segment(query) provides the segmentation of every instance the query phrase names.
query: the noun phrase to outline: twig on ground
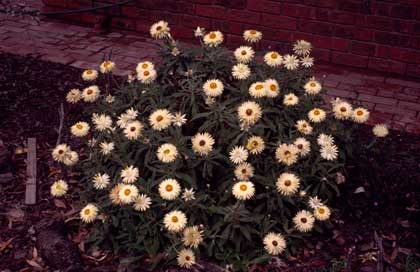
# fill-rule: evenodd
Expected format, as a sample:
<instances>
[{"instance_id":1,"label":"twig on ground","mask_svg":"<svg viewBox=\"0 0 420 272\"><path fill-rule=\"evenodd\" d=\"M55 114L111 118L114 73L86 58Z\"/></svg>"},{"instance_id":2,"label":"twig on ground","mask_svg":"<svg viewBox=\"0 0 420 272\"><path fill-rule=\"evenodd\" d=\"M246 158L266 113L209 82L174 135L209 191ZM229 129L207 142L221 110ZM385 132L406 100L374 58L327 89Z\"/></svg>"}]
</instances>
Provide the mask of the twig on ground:
<instances>
[{"instance_id":1,"label":"twig on ground","mask_svg":"<svg viewBox=\"0 0 420 272\"><path fill-rule=\"evenodd\" d=\"M382 242L382 240L379 236L375 230L374 234L374 238L378 248L379 252L377 256L377 271L379 272L383 272L384 270L384 263L383 265L384 259L384 250Z\"/></svg>"},{"instance_id":2,"label":"twig on ground","mask_svg":"<svg viewBox=\"0 0 420 272\"><path fill-rule=\"evenodd\" d=\"M62 136L62 132L64 123L64 107L62 102L60 105L60 108L58 110L59 116L60 118L59 127L57 131L58 133L57 141L56 142L56 147L59 143L60 144Z\"/></svg>"}]
</instances>

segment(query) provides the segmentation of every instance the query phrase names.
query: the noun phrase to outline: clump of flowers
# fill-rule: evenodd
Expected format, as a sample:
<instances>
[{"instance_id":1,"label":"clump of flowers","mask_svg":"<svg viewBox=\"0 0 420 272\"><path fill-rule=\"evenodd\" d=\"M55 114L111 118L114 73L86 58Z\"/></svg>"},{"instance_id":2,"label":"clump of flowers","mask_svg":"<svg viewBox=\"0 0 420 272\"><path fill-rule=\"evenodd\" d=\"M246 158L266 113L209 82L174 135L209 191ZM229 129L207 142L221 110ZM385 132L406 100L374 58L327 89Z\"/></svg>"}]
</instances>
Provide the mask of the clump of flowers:
<instances>
[{"instance_id":1,"label":"clump of flowers","mask_svg":"<svg viewBox=\"0 0 420 272\"><path fill-rule=\"evenodd\" d=\"M122 87L102 91L94 82L100 77L109 77L118 65L107 59L95 70L85 70L81 77L89 84L83 90L71 89L66 98L69 103L84 103L88 117L73 124L70 129L73 138L86 143L79 151L83 158L78 165L79 155L67 144L59 144L52 152L53 159L68 166L79 166L83 173L80 183L84 186L80 216L83 222L92 224L92 243L109 250L129 252L140 256L149 255L148 259L192 269L203 256L225 265L233 265L236 271L246 271L255 260L267 260L272 256L281 256L300 241L296 237L304 237L328 221L335 212L326 204L338 190L335 177L345 164L346 152L344 145L351 145L351 126L366 122L369 117L369 110L340 99L333 100L331 105L326 104L320 96L324 91L321 82L312 76L311 43L299 40L293 47L294 53L270 51L262 54L260 59L252 46L261 40L263 34L256 30L246 30L243 35L245 43L232 52L222 47L224 36L220 30L207 31L199 26L194 33L203 46L190 48L181 46L172 38L168 23L160 20L150 28L150 36L161 41L162 62L157 65L145 59L140 59L135 72ZM60 180L51 185L51 195L61 197L70 189L66 181ZM372 132L378 137L384 137L389 133L386 125L376 125Z\"/></svg>"}]
</instances>

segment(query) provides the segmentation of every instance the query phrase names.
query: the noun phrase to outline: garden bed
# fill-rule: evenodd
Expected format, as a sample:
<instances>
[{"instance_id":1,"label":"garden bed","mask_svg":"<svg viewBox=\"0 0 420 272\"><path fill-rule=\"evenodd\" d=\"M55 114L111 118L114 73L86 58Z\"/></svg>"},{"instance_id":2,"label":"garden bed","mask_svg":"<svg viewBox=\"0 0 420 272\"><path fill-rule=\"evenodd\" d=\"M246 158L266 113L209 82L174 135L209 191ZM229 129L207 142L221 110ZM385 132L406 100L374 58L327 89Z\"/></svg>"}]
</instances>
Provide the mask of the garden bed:
<instances>
[{"instance_id":1,"label":"garden bed","mask_svg":"<svg viewBox=\"0 0 420 272\"><path fill-rule=\"evenodd\" d=\"M81 87L80 70L68 66L41 61L33 58L2 54L0 66L0 137L12 155L11 162L15 179L12 183L1 184L0 215L0 268L15 271L29 271L45 264L33 258L35 242L34 241L36 225L41 221L59 219L70 219L67 224L70 230L71 239L79 245L85 263L89 271L116 271L118 264L115 256L100 254L91 256L84 252L84 241L87 231L84 227L79 227L78 220L71 220L77 213L72 204L72 199L77 199L77 190L60 200L53 200L50 196L50 186L60 169L53 167L50 152L56 143L59 120L58 110L61 103L65 103L65 96L69 89ZM343 197L337 199L334 208L341 208L333 216L332 225L321 234L313 235L307 243L302 243L300 254L282 260L291 267L289 271L342 271L346 266L349 271L377 271L377 260L381 258L384 271L413 271L420 266L419 248L420 242L420 230L418 220L420 213L419 165L420 159L420 136L396 131L392 131L382 150L357 155L348 165L348 177L342 186ZM26 164L25 141L28 137L36 137L38 145L38 204L33 206L24 206ZM70 108L65 104L65 112L72 111L64 118L67 125L75 121L83 110L81 106ZM371 137L370 127L363 126L358 130L363 142L367 142ZM77 179L77 173L69 173L70 178ZM265 267L258 267L263 272ZM77 188L77 181L73 183Z\"/></svg>"}]
</instances>

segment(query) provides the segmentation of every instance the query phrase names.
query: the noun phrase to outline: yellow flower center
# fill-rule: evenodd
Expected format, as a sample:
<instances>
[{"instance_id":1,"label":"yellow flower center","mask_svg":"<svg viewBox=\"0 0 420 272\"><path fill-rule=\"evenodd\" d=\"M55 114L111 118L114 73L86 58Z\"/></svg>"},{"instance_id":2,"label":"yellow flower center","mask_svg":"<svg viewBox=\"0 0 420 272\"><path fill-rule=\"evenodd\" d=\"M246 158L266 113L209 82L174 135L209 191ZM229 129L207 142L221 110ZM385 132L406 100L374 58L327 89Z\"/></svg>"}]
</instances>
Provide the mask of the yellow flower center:
<instances>
[{"instance_id":1,"label":"yellow flower center","mask_svg":"<svg viewBox=\"0 0 420 272\"><path fill-rule=\"evenodd\" d=\"M310 85L312 87L316 87L316 83L315 82L311 82Z\"/></svg>"},{"instance_id":2,"label":"yellow flower center","mask_svg":"<svg viewBox=\"0 0 420 272\"><path fill-rule=\"evenodd\" d=\"M257 84L259 85L256 85L255 89L258 90L262 89L265 87L261 84Z\"/></svg>"},{"instance_id":3,"label":"yellow flower center","mask_svg":"<svg viewBox=\"0 0 420 272\"><path fill-rule=\"evenodd\" d=\"M243 56L247 54L246 50L242 50L241 52L241 56L242 54Z\"/></svg>"},{"instance_id":4,"label":"yellow flower center","mask_svg":"<svg viewBox=\"0 0 420 272\"><path fill-rule=\"evenodd\" d=\"M248 116L252 115L253 111L252 109L248 109L247 108L246 113Z\"/></svg>"},{"instance_id":5,"label":"yellow flower center","mask_svg":"<svg viewBox=\"0 0 420 272\"><path fill-rule=\"evenodd\" d=\"M104 63L104 67L107 67L111 65L111 62L109 61L105 61Z\"/></svg>"},{"instance_id":6,"label":"yellow flower center","mask_svg":"<svg viewBox=\"0 0 420 272\"><path fill-rule=\"evenodd\" d=\"M252 145L253 147L257 147L259 145L258 141L252 141Z\"/></svg>"},{"instance_id":7,"label":"yellow flower center","mask_svg":"<svg viewBox=\"0 0 420 272\"><path fill-rule=\"evenodd\" d=\"M124 190L124 194L125 196L129 196L131 193L131 189L128 189L128 188Z\"/></svg>"},{"instance_id":8,"label":"yellow flower center","mask_svg":"<svg viewBox=\"0 0 420 272\"><path fill-rule=\"evenodd\" d=\"M319 208L318 211L319 214L324 214L325 213L325 209L323 208Z\"/></svg>"},{"instance_id":9,"label":"yellow flower center","mask_svg":"<svg viewBox=\"0 0 420 272\"><path fill-rule=\"evenodd\" d=\"M85 215L89 215L91 211L89 210L91 209L85 209L84 213Z\"/></svg>"},{"instance_id":10,"label":"yellow flower center","mask_svg":"<svg viewBox=\"0 0 420 272\"><path fill-rule=\"evenodd\" d=\"M64 150L59 150L58 152L61 156L64 152Z\"/></svg>"},{"instance_id":11,"label":"yellow flower center","mask_svg":"<svg viewBox=\"0 0 420 272\"><path fill-rule=\"evenodd\" d=\"M76 128L80 130L83 129L83 125L79 124L78 125L77 123Z\"/></svg>"},{"instance_id":12,"label":"yellow flower center","mask_svg":"<svg viewBox=\"0 0 420 272\"><path fill-rule=\"evenodd\" d=\"M303 126L301 127L306 128L307 126L307 124L305 123L301 125Z\"/></svg>"},{"instance_id":13,"label":"yellow flower center","mask_svg":"<svg viewBox=\"0 0 420 272\"><path fill-rule=\"evenodd\" d=\"M277 91L277 86L275 84L271 84L270 86L270 90L274 92Z\"/></svg>"},{"instance_id":14,"label":"yellow flower center","mask_svg":"<svg viewBox=\"0 0 420 272\"><path fill-rule=\"evenodd\" d=\"M169 155L171 151L169 150L171 149L166 149L165 151L164 149L164 154L168 155L168 153Z\"/></svg>"},{"instance_id":15,"label":"yellow flower center","mask_svg":"<svg viewBox=\"0 0 420 272\"><path fill-rule=\"evenodd\" d=\"M88 70L85 72L89 75L93 73L93 71L92 70Z\"/></svg>"},{"instance_id":16,"label":"yellow flower center","mask_svg":"<svg viewBox=\"0 0 420 272\"><path fill-rule=\"evenodd\" d=\"M250 34L254 35L258 33L257 32L256 30L250 30Z\"/></svg>"},{"instance_id":17,"label":"yellow flower center","mask_svg":"<svg viewBox=\"0 0 420 272\"><path fill-rule=\"evenodd\" d=\"M291 152L287 150L284 152L285 157L286 156L292 155L291 154Z\"/></svg>"},{"instance_id":18,"label":"yellow flower center","mask_svg":"<svg viewBox=\"0 0 420 272\"><path fill-rule=\"evenodd\" d=\"M160 122L161 121L164 119L163 116L160 115L156 117L156 121Z\"/></svg>"},{"instance_id":19,"label":"yellow flower center","mask_svg":"<svg viewBox=\"0 0 420 272\"><path fill-rule=\"evenodd\" d=\"M318 110L314 110L313 114L315 115L319 115L320 113L320 111Z\"/></svg>"},{"instance_id":20,"label":"yellow flower center","mask_svg":"<svg viewBox=\"0 0 420 272\"><path fill-rule=\"evenodd\" d=\"M171 192L173 190L173 186L171 184L167 184L169 185L166 185L165 190L169 192Z\"/></svg>"},{"instance_id":21,"label":"yellow flower center","mask_svg":"<svg viewBox=\"0 0 420 272\"><path fill-rule=\"evenodd\" d=\"M150 72L149 71L145 71L143 72L144 76L149 76L150 74Z\"/></svg>"},{"instance_id":22,"label":"yellow flower center","mask_svg":"<svg viewBox=\"0 0 420 272\"><path fill-rule=\"evenodd\" d=\"M347 111L346 107L341 107L340 110L342 112L346 112Z\"/></svg>"},{"instance_id":23,"label":"yellow flower center","mask_svg":"<svg viewBox=\"0 0 420 272\"><path fill-rule=\"evenodd\" d=\"M247 189L247 185L243 184L240 186L240 190L242 191L246 191Z\"/></svg>"},{"instance_id":24,"label":"yellow flower center","mask_svg":"<svg viewBox=\"0 0 420 272\"><path fill-rule=\"evenodd\" d=\"M217 84L213 82L210 84L210 88L212 89L216 89L217 88Z\"/></svg>"},{"instance_id":25,"label":"yellow flower center","mask_svg":"<svg viewBox=\"0 0 420 272\"><path fill-rule=\"evenodd\" d=\"M215 39L216 38L216 34L212 32L211 34L210 32L209 38L211 39Z\"/></svg>"},{"instance_id":26,"label":"yellow flower center","mask_svg":"<svg viewBox=\"0 0 420 272\"><path fill-rule=\"evenodd\" d=\"M363 111L362 110L358 110L360 111L356 111L358 112L356 113L358 116L362 116L363 115Z\"/></svg>"},{"instance_id":27,"label":"yellow flower center","mask_svg":"<svg viewBox=\"0 0 420 272\"><path fill-rule=\"evenodd\" d=\"M148 68L148 64L147 63L143 63L141 67L144 69Z\"/></svg>"},{"instance_id":28,"label":"yellow flower center","mask_svg":"<svg viewBox=\"0 0 420 272\"><path fill-rule=\"evenodd\" d=\"M278 58L278 54L276 53L271 53L271 58L273 59L277 59Z\"/></svg>"},{"instance_id":29,"label":"yellow flower center","mask_svg":"<svg viewBox=\"0 0 420 272\"><path fill-rule=\"evenodd\" d=\"M93 91L92 89L88 89L87 92L88 95L90 95L94 92Z\"/></svg>"},{"instance_id":30,"label":"yellow flower center","mask_svg":"<svg viewBox=\"0 0 420 272\"><path fill-rule=\"evenodd\" d=\"M157 26L156 29L158 31L162 30L162 26Z\"/></svg>"},{"instance_id":31,"label":"yellow flower center","mask_svg":"<svg viewBox=\"0 0 420 272\"><path fill-rule=\"evenodd\" d=\"M186 261L190 261L191 257L190 259L190 256L186 256L185 259Z\"/></svg>"},{"instance_id":32,"label":"yellow flower center","mask_svg":"<svg viewBox=\"0 0 420 272\"><path fill-rule=\"evenodd\" d=\"M291 185L291 181L290 180L286 180L284 183L285 186L290 186Z\"/></svg>"},{"instance_id":33,"label":"yellow flower center","mask_svg":"<svg viewBox=\"0 0 420 272\"><path fill-rule=\"evenodd\" d=\"M177 223L179 219L178 218L177 216L172 216L171 220L172 220L173 223Z\"/></svg>"},{"instance_id":34,"label":"yellow flower center","mask_svg":"<svg viewBox=\"0 0 420 272\"><path fill-rule=\"evenodd\" d=\"M199 144L200 146L204 146L206 143L206 141L204 140L200 140Z\"/></svg>"},{"instance_id":35,"label":"yellow flower center","mask_svg":"<svg viewBox=\"0 0 420 272\"><path fill-rule=\"evenodd\" d=\"M248 172L247 171L246 169L242 169L242 171L240 171L244 174Z\"/></svg>"}]
</instances>

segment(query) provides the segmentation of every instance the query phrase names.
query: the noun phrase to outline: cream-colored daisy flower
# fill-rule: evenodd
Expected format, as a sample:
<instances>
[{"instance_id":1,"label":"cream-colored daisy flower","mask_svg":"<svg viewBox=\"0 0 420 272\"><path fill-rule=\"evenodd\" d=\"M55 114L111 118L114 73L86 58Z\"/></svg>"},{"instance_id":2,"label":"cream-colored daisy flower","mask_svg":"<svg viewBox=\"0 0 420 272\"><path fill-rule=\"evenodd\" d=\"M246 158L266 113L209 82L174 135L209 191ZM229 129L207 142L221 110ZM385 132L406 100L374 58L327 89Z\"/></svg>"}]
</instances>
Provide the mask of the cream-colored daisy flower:
<instances>
[{"instance_id":1,"label":"cream-colored daisy flower","mask_svg":"<svg viewBox=\"0 0 420 272\"><path fill-rule=\"evenodd\" d=\"M322 158L330 161L335 160L338 158L338 149L336 145L332 144L333 145L325 145L321 146L320 153L320 154Z\"/></svg>"},{"instance_id":2,"label":"cream-colored daisy flower","mask_svg":"<svg viewBox=\"0 0 420 272\"><path fill-rule=\"evenodd\" d=\"M353 109L353 114L352 118L354 122L361 123L362 123L366 122L369 118L370 113L369 112L367 109L360 107Z\"/></svg>"},{"instance_id":3,"label":"cream-colored daisy flower","mask_svg":"<svg viewBox=\"0 0 420 272\"><path fill-rule=\"evenodd\" d=\"M83 137L87 135L89 131L90 127L88 123L84 122L78 122L71 127L71 132L74 136L79 137Z\"/></svg>"},{"instance_id":4,"label":"cream-colored daisy flower","mask_svg":"<svg viewBox=\"0 0 420 272\"><path fill-rule=\"evenodd\" d=\"M268 254L273 255L278 255L282 253L285 249L286 247L286 243L285 239L281 234L277 233L270 232L265 236L263 240L264 248L266 250Z\"/></svg>"},{"instance_id":5,"label":"cream-colored daisy flower","mask_svg":"<svg viewBox=\"0 0 420 272\"><path fill-rule=\"evenodd\" d=\"M157 151L157 156L159 160L165 163L170 163L176 160L178 153L177 149L175 145L169 143L165 143L160 146Z\"/></svg>"},{"instance_id":6,"label":"cream-colored daisy flower","mask_svg":"<svg viewBox=\"0 0 420 272\"><path fill-rule=\"evenodd\" d=\"M154 64L152 62L148 61L143 61L145 62L140 62L136 67L136 72L139 74L143 72L143 71L154 70Z\"/></svg>"},{"instance_id":7,"label":"cream-colored daisy flower","mask_svg":"<svg viewBox=\"0 0 420 272\"><path fill-rule=\"evenodd\" d=\"M53 197L58 197L62 196L66 194L68 190L68 183L63 180L58 180L52 184L50 188L50 192Z\"/></svg>"},{"instance_id":8,"label":"cream-colored daisy flower","mask_svg":"<svg viewBox=\"0 0 420 272\"><path fill-rule=\"evenodd\" d=\"M105 114L98 114L94 113L92 116L92 122L95 126L95 129L99 131L103 131L111 128L112 126L112 120L110 116Z\"/></svg>"},{"instance_id":9,"label":"cream-colored daisy flower","mask_svg":"<svg viewBox=\"0 0 420 272\"><path fill-rule=\"evenodd\" d=\"M177 260L178 265L181 267L189 269L190 268L194 265L196 261L194 253L191 249L186 249L184 248L178 253Z\"/></svg>"},{"instance_id":10,"label":"cream-colored daisy flower","mask_svg":"<svg viewBox=\"0 0 420 272\"><path fill-rule=\"evenodd\" d=\"M236 146L230 151L229 156L230 160L235 164L239 164L245 162L248 158L248 151L242 146Z\"/></svg>"},{"instance_id":11,"label":"cream-colored daisy flower","mask_svg":"<svg viewBox=\"0 0 420 272\"><path fill-rule=\"evenodd\" d=\"M192 143L192 148L194 152L202 156L208 155L213 149L213 145L215 144L215 140L214 139L209 133L205 132L203 133L199 133L192 137L191 141Z\"/></svg>"},{"instance_id":12,"label":"cream-colored daisy flower","mask_svg":"<svg viewBox=\"0 0 420 272\"><path fill-rule=\"evenodd\" d=\"M308 211L304 210L302 210L297 213L293 219L295 226L299 231L304 232L309 232L313 227L315 219L313 215L313 214Z\"/></svg>"},{"instance_id":13,"label":"cream-colored daisy flower","mask_svg":"<svg viewBox=\"0 0 420 272\"><path fill-rule=\"evenodd\" d=\"M196 226L192 226L184 229L182 239L184 246L194 248L198 248L198 247L203 241L203 231L198 228L200 227Z\"/></svg>"},{"instance_id":14,"label":"cream-colored daisy flower","mask_svg":"<svg viewBox=\"0 0 420 272\"><path fill-rule=\"evenodd\" d=\"M168 27L168 23L162 20L158 22L153 24L150 28L150 34L152 38L159 39L163 39L169 36L170 28Z\"/></svg>"},{"instance_id":15,"label":"cream-colored daisy flower","mask_svg":"<svg viewBox=\"0 0 420 272\"><path fill-rule=\"evenodd\" d=\"M185 227L187 223L187 218L185 214L181 211L177 210L175 210L168 213L164 216L163 222L165 227L168 231L176 233L182 231Z\"/></svg>"},{"instance_id":16,"label":"cream-colored daisy flower","mask_svg":"<svg viewBox=\"0 0 420 272\"><path fill-rule=\"evenodd\" d=\"M150 197L149 197L145 194L139 194L136 198L133 205L133 208L137 211L143 212L150 208L150 206L152 202Z\"/></svg>"},{"instance_id":17,"label":"cream-colored daisy flower","mask_svg":"<svg viewBox=\"0 0 420 272\"><path fill-rule=\"evenodd\" d=\"M232 193L236 199L241 200L247 200L253 197L255 193L255 187L253 183L248 181L240 181L236 183L235 183L232 188Z\"/></svg>"},{"instance_id":18,"label":"cream-colored daisy flower","mask_svg":"<svg viewBox=\"0 0 420 272\"><path fill-rule=\"evenodd\" d=\"M307 82L304 86L304 89L307 94L311 95L315 95L319 93L321 91L322 87L320 83L316 80L313 78Z\"/></svg>"},{"instance_id":19,"label":"cream-colored daisy flower","mask_svg":"<svg viewBox=\"0 0 420 272\"><path fill-rule=\"evenodd\" d=\"M222 43L224 39L222 32L218 31L212 31L210 32L204 36L203 41L206 46L212 47L216 47Z\"/></svg>"},{"instance_id":20,"label":"cream-colored daisy flower","mask_svg":"<svg viewBox=\"0 0 420 272\"><path fill-rule=\"evenodd\" d=\"M262 115L262 111L260 106L258 103L251 101L246 101L239 106L237 112L238 112L238 116L240 121L247 124L248 125L252 125L256 123L261 117Z\"/></svg>"},{"instance_id":21,"label":"cream-colored daisy flower","mask_svg":"<svg viewBox=\"0 0 420 272\"><path fill-rule=\"evenodd\" d=\"M308 117L311 122L318 123L324 121L326 117L326 112L323 110L319 108L315 108L308 112Z\"/></svg>"},{"instance_id":22,"label":"cream-colored daisy flower","mask_svg":"<svg viewBox=\"0 0 420 272\"><path fill-rule=\"evenodd\" d=\"M127 124L125 127L123 131L125 137L130 140L137 140L141 135L144 127L142 123L141 122L136 120L137 121L132 121L128 123Z\"/></svg>"},{"instance_id":23,"label":"cream-colored daisy flower","mask_svg":"<svg viewBox=\"0 0 420 272\"><path fill-rule=\"evenodd\" d=\"M108 155L114 150L115 146L116 145L112 142L102 142L102 144L101 142L99 146L100 148L100 152L104 155Z\"/></svg>"},{"instance_id":24,"label":"cream-colored daisy flower","mask_svg":"<svg viewBox=\"0 0 420 272\"><path fill-rule=\"evenodd\" d=\"M138 195L139 191L137 187L135 185L129 184L125 184L120 188L119 193L119 198L122 204L129 204L133 203L136 199Z\"/></svg>"},{"instance_id":25,"label":"cream-colored daisy flower","mask_svg":"<svg viewBox=\"0 0 420 272\"><path fill-rule=\"evenodd\" d=\"M373 134L377 137L381 138L386 137L389 133L388 127L384 124L376 124L372 129Z\"/></svg>"},{"instance_id":26,"label":"cream-colored daisy flower","mask_svg":"<svg viewBox=\"0 0 420 272\"><path fill-rule=\"evenodd\" d=\"M234 55L236 59L239 63L249 63L253 58L255 54L255 53L252 47L246 46L240 46L234 51Z\"/></svg>"},{"instance_id":27,"label":"cream-colored daisy flower","mask_svg":"<svg viewBox=\"0 0 420 272\"><path fill-rule=\"evenodd\" d=\"M184 191L181 197L185 202L186 202L190 201L195 200L195 192L193 188L188 189L184 188Z\"/></svg>"},{"instance_id":28,"label":"cream-colored daisy flower","mask_svg":"<svg viewBox=\"0 0 420 272\"><path fill-rule=\"evenodd\" d=\"M299 66L299 59L294 55L290 55L288 54L283 57L283 62L282 62L286 69L291 70L296 70Z\"/></svg>"},{"instance_id":29,"label":"cream-colored daisy flower","mask_svg":"<svg viewBox=\"0 0 420 272\"><path fill-rule=\"evenodd\" d=\"M264 60L267 65L272 67L276 67L280 66L283 62L283 58L279 53L274 51L270 51L264 55Z\"/></svg>"},{"instance_id":30,"label":"cream-colored daisy flower","mask_svg":"<svg viewBox=\"0 0 420 272\"><path fill-rule=\"evenodd\" d=\"M324 205L320 199L316 196L312 197L313 196L310 196L308 201L308 205L313 209L318 209L316 208L320 207Z\"/></svg>"},{"instance_id":31,"label":"cream-colored daisy flower","mask_svg":"<svg viewBox=\"0 0 420 272\"><path fill-rule=\"evenodd\" d=\"M68 154L71 150L69 146L66 144L59 144L54 148L52 152L52 156L54 160L59 162L63 162Z\"/></svg>"},{"instance_id":32,"label":"cream-colored daisy flower","mask_svg":"<svg viewBox=\"0 0 420 272\"><path fill-rule=\"evenodd\" d=\"M308 68L312 67L314 64L314 58L313 58L308 55L309 56L306 56L302 58L301 58L300 62L302 67Z\"/></svg>"},{"instance_id":33,"label":"cream-colored daisy flower","mask_svg":"<svg viewBox=\"0 0 420 272\"><path fill-rule=\"evenodd\" d=\"M91 223L92 222L97 218L98 212L99 211L97 206L93 204L89 203L91 204L87 204L80 212L80 216L83 222L87 223Z\"/></svg>"},{"instance_id":34,"label":"cream-colored daisy flower","mask_svg":"<svg viewBox=\"0 0 420 272\"><path fill-rule=\"evenodd\" d=\"M79 89L72 89L67 93L66 97L66 101L69 103L74 104L80 101L82 97L82 95Z\"/></svg>"},{"instance_id":35,"label":"cream-colored daisy flower","mask_svg":"<svg viewBox=\"0 0 420 272\"><path fill-rule=\"evenodd\" d=\"M173 117L173 115L166 109L158 109L153 112L149 117L149 122L153 129L160 131L167 128L171 125Z\"/></svg>"},{"instance_id":36,"label":"cream-colored daisy flower","mask_svg":"<svg viewBox=\"0 0 420 272\"><path fill-rule=\"evenodd\" d=\"M307 121L303 120L298 120L295 125L296 129L300 132L306 135L308 135L312 133L313 129L312 127Z\"/></svg>"},{"instance_id":37,"label":"cream-colored daisy flower","mask_svg":"<svg viewBox=\"0 0 420 272\"><path fill-rule=\"evenodd\" d=\"M244 80L248 78L251 75L251 71L248 65L243 63L238 63L232 67L232 74L233 78L240 80Z\"/></svg>"},{"instance_id":38,"label":"cream-colored daisy flower","mask_svg":"<svg viewBox=\"0 0 420 272\"><path fill-rule=\"evenodd\" d=\"M277 191L284 196L290 196L296 193L299 189L300 184L300 180L299 177L292 173L286 172L281 174L278 178L276 183Z\"/></svg>"},{"instance_id":39,"label":"cream-colored daisy flower","mask_svg":"<svg viewBox=\"0 0 420 272\"><path fill-rule=\"evenodd\" d=\"M158 191L161 198L167 200L175 200L180 195L181 191L181 187L179 183L176 179L165 179L159 184Z\"/></svg>"},{"instance_id":40,"label":"cream-colored daisy flower","mask_svg":"<svg viewBox=\"0 0 420 272\"><path fill-rule=\"evenodd\" d=\"M100 91L98 87L99 86L93 85L84 89L82 93L82 97L85 102L94 102L98 99L100 94Z\"/></svg>"},{"instance_id":41,"label":"cream-colored daisy flower","mask_svg":"<svg viewBox=\"0 0 420 272\"><path fill-rule=\"evenodd\" d=\"M317 142L320 146L329 145L333 145L334 143L334 138L330 135L326 135L328 134L321 133L317 138Z\"/></svg>"},{"instance_id":42,"label":"cream-colored daisy flower","mask_svg":"<svg viewBox=\"0 0 420 272\"><path fill-rule=\"evenodd\" d=\"M299 155L303 157L309 154L311 149L310 148L310 142L304 138L302 137L300 137L296 139L293 144L297 147L299 151Z\"/></svg>"},{"instance_id":43,"label":"cream-colored daisy flower","mask_svg":"<svg viewBox=\"0 0 420 272\"><path fill-rule=\"evenodd\" d=\"M299 103L299 99L296 95L292 93L289 93L285 95L283 100L283 104L286 106L290 106L297 105Z\"/></svg>"},{"instance_id":44,"label":"cream-colored daisy flower","mask_svg":"<svg viewBox=\"0 0 420 272\"><path fill-rule=\"evenodd\" d=\"M264 82L265 84L266 88L266 95L267 97L274 98L278 96L280 91L280 88L278 83L277 80L273 79L268 79Z\"/></svg>"},{"instance_id":45,"label":"cream-colored daisy flower","mask_svg":"<svg viewBox=\"0 0 420 272\"><path fill-rule=\"evenodd\" d=\"M236 166L234 173L236 178L241 181L247 181L254 176L254 174L255 168L249 163L245 162Z\"/></svg>"},{"instance_id":46,"label":"cream-colored daisy flower","mask_svg":"<svg viewBox=\"0 0 420 272\"><path fill-rule=\"evenodd\" d=\"M152 83L157 77L157 73L155 69L151 69L147 70L144 70L139 73L137 73L137 79L142 83L147 85L148 84Z\"/></svg>"},{"instance_id":47,"label":"cream-colored daisy flower","mask_svg":"<svg viewBox=\"0 0 420 272\"><path fill-rule=\"evenodd\" d=\"M266 96L265 82L256 82L252 84L249 89L249 94L254 98L261 98Z\"/></svg>"},{"instance_id":48,"label":"cream-colored daisy flower","mask_svg":"<svg viewBox=\"0 0 420 272\"><path fill-rule=\"evenodd\" d=\"M318 207L314 210L314 216L317 220L324 221L329 219L331 215L331 211L328 206L323 205Z\"/></svg>"},{"instance_id":49,"label":"cream-colored daisy flower","mask_svg":"<svg viewBox=\"0 0 420 272\"><path fill-rule=\"evenodd\" d=\"M184 114L180 112L176 112L172 117L172 123L176 126L180 127L186 123L187 121L186 114Z\"/></svg>"},{"instance_id":50,"label":"cream-colored daisy flower","mask_svg":"<svg viewBox=\"0 0 420 272\"><path fill-rule=\"evenodd\" d=\"M347 102L343 101L340 101L333 106L333 110L335 118L341 120L345 120L351 118L353 114L353 110L351 104Z\"/></svg>"},{"instance_id":51,"label":"cream-colored daisy flower","mask_svg":"<svg viewBox=\"0 0 420 272\"><path fill-rule=\"evenodd\" d=\"M132 165L128 166L127 166L123 169L121 171L120 175L124 183L135 183L139 177L139 169L136 167Z\"/></svg>"},{"instance_id":52,"label":"cream-colored daisy flower","mask_svg":"<svg viewBox=\"0 0 420 272\"><path fill-rule=\"evenodd\" d=\"M109 60L105 60L105 61L101 63L100 68L100 72L105 74L106 73L112 72L116 65L115 64L115 63Z\"/></svg>"},{"instance_id":53,"label":"cream-colored daisy flower","mask_svg":"<svg viewBox=\"0 0 420 272\"><path fill-rule=\"evenodd\" d=\"M85 70L82 74L82 76L83 80L88 81L92 81L96 79L97 79L98 75L98 72L97 71L92 69L87 69L89 70Z\"/></svg>"},{"instance_id":54,"label":"cream-colored daisy flower","mask_svg":"<svg viewBox=\"0 0 420 272\"><path fill-rule=\"evenodd\" d=\"M212 79L206 81L203 86L203 90L207 97L216 97L221 95L224 89L224 85L223 85L222 81L221 81L217 79Z\"/></svg>"},{"instance_id":55,"label":"cream-colored daisy flower","mask_svg":"<svg viewBox=\"0 0 420 272\"><path fill-rule=\"evenodd\" d=\"M246 146L247 150L253 155L257 155L262 153L264 151L265 147L265 143L262 137L258 136L251 136L248 140Z\"/></svg>"},{"instance_id":56,"label":"cream-colored daisy flower","mask_svg":"<svg viewBox=\"0 0 420 272\"><path fill-rule=\"evenodd\" d=\"M105 174L98 173L92 178L93 187L98 190L104 189L109 186L110 182L110 177L108 174L104 173Z\"/></svg>"},{"instance_id":57,"label":"cream-colored daisy flower","mask_svg":"<svg viewBox=\"0 0 420 272\"><path fill-rule=\"evenodd\" d=\"M63 161L63 163L67 166L72 166L76 164L79 160L79 157L77 152L73 151L69 151L66 155Z\"/></svg>"},{"instance_id":58,"label":"cream-colored daisy flower","mask_svg":"<svg viewBox=\"0 0 420 272\"><path fill-rule=\"evenodd\" d=\"M125 184L123 183L118 183L110 190L109 195L109 199L110 199L112 204L117 205L121 205L122 203L122 202L119 196L119 193L121 189Z\"/></svg>"},{"instance_id":59,"label":"cream-colored daisy flower","mask_svg":"<svg viewBox=\"0 0 420 272\"><path fill-rule=\"evenodd\" d=\"M297 40L293 46L293 49L294 53L300 56L305 56L309 55L312 48L312 47L311 43L304 40Z\"/></svg>"},{"instance_id":60,"label":"cream-colored daisy flower","mask_svg":"<svg viewBox=\"0 0 420 272\"><path fill-rule=\"evenodd\" d=\"M205 28L198 26L197 27L193 32L194 32L194 37L203 37L205 33Z\"/></svg>"},{"instance_id":61,"label":"cream-colored daisy flower","mask_svg":"<svg viewBox=\"0 0 420 272\"><path fill-rule=\"evenodd\" d=\"M285 144L283 143L278 146L275 153L276 158L279 162L289 166L297 162L299 153L299 150L295 145L291 144Z\"/></svg>"},{"instance_id":62,"label":"cream-colored daisy flower","mask_svg":"<svg viewBox=\"0 0 420 272\"><path fill-rule=\"evenodd\" d=\"M243 34L243 36L244 40L248 42L253 43L259 42L262 38L262 33L259 31L252 29L248 30L245 30Z\"/></svg>"}]
</instances>

